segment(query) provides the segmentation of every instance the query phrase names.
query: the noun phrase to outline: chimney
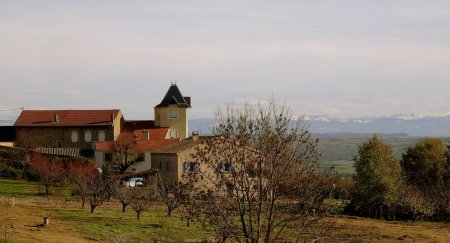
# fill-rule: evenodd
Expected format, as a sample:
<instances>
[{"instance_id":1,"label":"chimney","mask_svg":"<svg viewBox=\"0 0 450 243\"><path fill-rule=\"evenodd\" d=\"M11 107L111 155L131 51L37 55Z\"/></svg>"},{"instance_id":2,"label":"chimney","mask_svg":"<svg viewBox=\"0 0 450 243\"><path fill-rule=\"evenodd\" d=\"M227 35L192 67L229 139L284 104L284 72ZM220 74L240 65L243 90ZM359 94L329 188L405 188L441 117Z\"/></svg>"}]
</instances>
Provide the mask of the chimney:
<instances>
[{"instance_id":1,"label":"chimney","mask_svg":"<svg viewBox=\"0 0 450 243\"><path fill-rule=\"evenodd\" d=\"M143 133L142 140L150 140L150 135L148 130L143 130Z\"/></svg>"},{"instance_id":2,"label":"chimney","mask_svg":"<svg viewBox=\"0 0 450 243\"><path fill-rule=\"evenodd\" d=\"M111 122L114 122L115 116L114 118L114 113L111 113Z\"/></svg>"},{"instance_id":3,"label":"chimney","mask_svg":"<svg viewBox=\"0 0 450 243\"><path fill-rule=\"evenodd\" d=\"M194 141L198 141L199 139L199 135L198 131L193 131L192 134L192 140Z\"/></svg>"},{"instance_id":4,"label":"chimney","mask_svg":"<svg viewBox=\"0 0 450 243\"><path fill-rule=\"evenodd\" d=\"M59 121L59 117L57 113L56 115L55 113L53 122L58 123Z\"/></svg>"}]
</instances>

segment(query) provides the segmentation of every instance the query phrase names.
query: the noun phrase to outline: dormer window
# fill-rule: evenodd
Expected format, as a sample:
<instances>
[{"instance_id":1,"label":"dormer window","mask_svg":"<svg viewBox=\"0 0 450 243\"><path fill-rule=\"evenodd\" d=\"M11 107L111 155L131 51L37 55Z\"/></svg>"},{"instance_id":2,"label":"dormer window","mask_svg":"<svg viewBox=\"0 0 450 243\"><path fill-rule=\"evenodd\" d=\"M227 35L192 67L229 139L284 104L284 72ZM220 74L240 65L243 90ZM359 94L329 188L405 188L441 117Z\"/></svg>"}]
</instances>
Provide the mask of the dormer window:
<instances>
[{"instance_id":1,"label":"dormer window","mask_svg":"<svg viewBox=\"0 0 450 243\"><path fill-rule=\"evenodd\" d=\"M178 129L169 129L169 138L178 138Z\"/></svg>"},{"instance_id":2,"label":"dormer window","mask_svg":"<svg viewBox=\"0 0 450 243\"><path fill-rule=\"evenodd\" d=\"M177 108L169 108L168 111L168 119L178 119L179 117L179 109Z\"/></svg>"}]
</instances>

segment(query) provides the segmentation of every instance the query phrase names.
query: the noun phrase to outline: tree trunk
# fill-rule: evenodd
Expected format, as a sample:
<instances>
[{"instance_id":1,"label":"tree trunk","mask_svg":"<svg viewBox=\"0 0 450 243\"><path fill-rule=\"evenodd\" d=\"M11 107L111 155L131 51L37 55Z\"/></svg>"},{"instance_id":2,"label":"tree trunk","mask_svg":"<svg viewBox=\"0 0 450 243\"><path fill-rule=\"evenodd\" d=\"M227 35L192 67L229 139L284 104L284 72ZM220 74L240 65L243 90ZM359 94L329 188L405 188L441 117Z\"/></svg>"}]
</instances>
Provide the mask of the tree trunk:
<instances>
[{"instance_id":1,"label":"tree trunk","mask_svg":"<svg viewBox=\"0 0 450 243\"><path fill-rule=\"evenodd\" d=\"M170 217L172 214L173 209L172 208L168 208L168 216Z\"/></svg>"},{"instance_id":2,"label":"tree trunk","mask_svg":"<svg viewBox=\"0 0 450 243\"><path fill-rule=\"evenodd\" d=\"M128 204L122 204L122 212L124 213L126 210L126 206L127 208Z\"/></svg>"},{"instance_id":3,"label":"tree trunk","mask_svg":"<svg viewBox=\"0 0 450 243\"><path fill-rule=\"evenodd\" d=\"M187 218L187 227L190 227L190 218Z\"/></svg>"},{"instance_id":4,"label":"tree trunk","mask_svg":"<svg viewBox=\"0 0 450 243\"><path fill-rule=\"evenodd\" d=\"M222 237L222 242L224 242L225 243L228 237L229 236L225 235L223 236Z\"/></svg>"},{"instance_id":5,"label":"tree trunk","mask_svg":"<svg viewBox=\"0 0 450 243\"><path fill-rule=\"evenodd\" d=\"M91 211L89 212L93 213L95 208L96 208L96 205L92 205L91 203Z\"/></svg>"},{"instance_id":6,"label":"tree trunk","mask_svg":"<svg viewBox=\"0 0 450 243\"><path fill-rule=\"evenodd\" d=\"M85 208L85 199L82 198L82 208Z\"/></svg>"},{"instance_id":7,"label":"tree trunk","mask_svg":"<svg viewBox=\"0 0 450 243\"><path fill-rule=\"evenodd\" d=\"M48 197L49 194L49 189L50 185L49 184L45 184L45 192Z\"/></svg>"},{"instance_id":8,"label":"tree trunk","mask_svg":"<svg viewBox=\"0 0 450 243\"><path fill-rule=\"evenodd\" d=\"M136 212L137 214L137 220L140 220L140 212Z\"/></svg>"}]
</instances>

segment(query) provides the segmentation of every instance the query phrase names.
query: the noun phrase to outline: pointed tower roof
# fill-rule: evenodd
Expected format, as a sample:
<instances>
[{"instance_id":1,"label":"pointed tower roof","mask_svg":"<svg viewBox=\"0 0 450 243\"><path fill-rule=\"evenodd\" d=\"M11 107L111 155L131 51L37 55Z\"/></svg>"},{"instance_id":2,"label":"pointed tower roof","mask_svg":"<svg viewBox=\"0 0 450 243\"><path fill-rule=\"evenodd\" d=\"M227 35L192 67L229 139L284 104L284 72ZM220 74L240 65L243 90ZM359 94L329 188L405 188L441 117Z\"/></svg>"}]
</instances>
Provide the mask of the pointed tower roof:
<instances>
[{"instance_id":1,"label":"pointed tower roof","mask_svg":"<svg viewBox=\"0 0 450 243\"><path fill-rule=\"evenodd\" d=\"M181 93L176 84L171 84L171 85L163 99L160 104L159 104L155 107L166 107L172 104L178 105L180 107L186 107L190 108L191 106L191 98L189 97L183 97Z\"/></svg>"}]
</instances>

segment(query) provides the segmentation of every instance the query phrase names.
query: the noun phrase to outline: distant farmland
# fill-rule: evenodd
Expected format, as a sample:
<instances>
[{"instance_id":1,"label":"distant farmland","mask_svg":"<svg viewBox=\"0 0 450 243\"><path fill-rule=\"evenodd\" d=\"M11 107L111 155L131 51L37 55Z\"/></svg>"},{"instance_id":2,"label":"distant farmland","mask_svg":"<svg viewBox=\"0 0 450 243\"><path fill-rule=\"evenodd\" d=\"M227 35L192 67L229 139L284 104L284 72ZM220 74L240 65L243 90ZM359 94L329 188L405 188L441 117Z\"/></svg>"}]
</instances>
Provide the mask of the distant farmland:
<instances>
[{"instance_id":1,"label":"distant farmland","mask_svg":"<svg viewBox=\"0 0 450 243\"><path fill-rule=\"evenodd\" d=\"M350 176L354 173L354 169L352 163L352 158L357 154L357 148L360 143L367 138L319 138L319 144L318 149L321 154L321 167L326 168L333 166L336 170L339 175L344 176ZM414 146L416 142L422 139L417 137L391 137L382 139L388 144L392 145L395 155L400 159L402 154L406 151L408 147Z\"/></svg>"}]
</instances>

